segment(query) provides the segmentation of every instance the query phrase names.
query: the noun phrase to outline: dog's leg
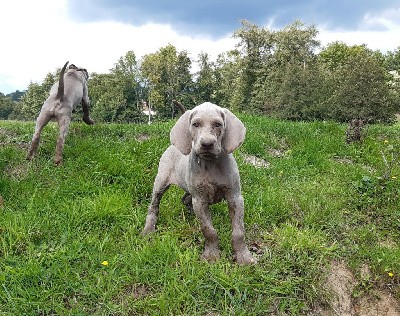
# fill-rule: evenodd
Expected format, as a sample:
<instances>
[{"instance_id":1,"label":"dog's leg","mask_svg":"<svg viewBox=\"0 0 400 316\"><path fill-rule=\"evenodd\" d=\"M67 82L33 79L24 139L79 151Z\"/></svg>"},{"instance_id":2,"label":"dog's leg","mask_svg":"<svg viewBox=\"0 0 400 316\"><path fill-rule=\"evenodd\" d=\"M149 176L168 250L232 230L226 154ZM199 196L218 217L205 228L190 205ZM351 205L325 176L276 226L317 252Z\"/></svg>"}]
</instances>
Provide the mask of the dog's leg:
<instances>
[{"instance_id":1,"label":"dog's leg","mask_svg":"<svg viewBox=\"0 0 400 316\"><path fill-rule=\"evenodd\" d=\"M159 210L159 206L162 196L166 192L170 185L167 178L163 177L159 172L155 180L153 189L152 198L151 202L148 208L148 212L144 229L142 231L141 235L146 235L150 233L155 231L155 227L157 222Z\"/></svg>"},{"instance_id":2,"label":"dog's leg","mask_svg":"<svg viewBox=\"0 0 400 316\"><path fill-rule=\"evenodd\" d=\"M89 111L89 105L90 103L87 91L86 83L84 86L83 96L84 95L81 102L83 111L83 120L86 124L90 125L94 124L94 121L90 118Z\"/></svg>"},{"instance_id":3,"label":"dog's leg","mask_svg":"<svg viewBox=\"0 0 400 316\"><path fill-rule=\"evenodd\" d=\"M58 120L59 130L59 136L57 140L57 144L56 146L54 162L58 165L62 162L62 157L64 148L65 138L68 132L70 121L70 115L72 114L68 113L70 114L65 114L61 116Z\"/></svg>"},{"instance_id":4,"label":"dog's leg","mask_svg":"<svg viewBox=\"0 0 400 316\"><path fill-rule=\"evenodd\" d=\"M217 233L212 224L211 213L208 206L208 202L202 199L192 197L193 208L196 215L200 221L201 225L201 229L203 234L205 238L205 248L201 258L211 262L218 260L220 256L219 241Z\"/></svg>"},{"instance_id":5,"label":"dog's leg","mask_svg":"<svg viewBox=\"0 0 400 316\"><path fill-rule=\"evenodd\" d=\"M51 119L52 117L50 114L46 113L44 111L40 113L36 123L35 130L30 147L28 151L26 159L30 160L36 155L40 140L40 135L42 130L47 124Z\"/></svg>"},{"instance_id":6,"label":"dog's leg","mask_svg":"<svg viewBox=\"0 0 400 316\"><path fill-rule=\"evenodd\" d=\"M234 197L227 197L232 228L232 246L234 254L234 258L238 264L249 264L256 263L256 261L248 249L245 243L244 216L244 203L242 195Z\"/></svg>"},{"instance_id":7,"label":"dog's leg","mask_svg":"<svg viewBox=\"0 0 400 316\"><path fill-rule=\"evenodd\" d=\"M182 202L185 206L189 213L193 213L194 212L193 210L192 197L190 193L186 192L185 193L181 199Z\"/></svg>"}]
</instances>

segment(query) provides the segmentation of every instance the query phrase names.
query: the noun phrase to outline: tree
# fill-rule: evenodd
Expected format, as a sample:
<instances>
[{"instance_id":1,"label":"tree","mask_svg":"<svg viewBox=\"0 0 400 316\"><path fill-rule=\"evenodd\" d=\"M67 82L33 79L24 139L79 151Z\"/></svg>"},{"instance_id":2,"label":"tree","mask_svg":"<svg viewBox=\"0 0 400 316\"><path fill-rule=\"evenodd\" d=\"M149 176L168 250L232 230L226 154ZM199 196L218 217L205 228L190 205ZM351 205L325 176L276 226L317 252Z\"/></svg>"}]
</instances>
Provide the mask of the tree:
<instances>
[{"instance_id":1,"label":"tree","mask_svg":"<svg viewBox=\"0 0 400 316\"><path fill-rule=\"evenodd\" d=\"M239 61L241 65L241 81L239 85L243 99L238 101L243 105L258 112L266 112L272 113L277 111L291 113L287 118L291 117L300 118L300 110L302 106L298 99L299 95L305 95L312 91L307 71L312 69L315 62L315 49L320 45L316 39L317 29L313 26L307 27L301 21L296 21L279 31L272 31L266 28L261 28L247 21L242 21L243 27L235 32L235 37L240 38L239 48L242 57Z\"/></svg>"},{"instance_id":2,"label":"tree","mask_svg":"<svg viewBox=\"0 0 400 316\"><path fill-rule=\"evenodd\" d=\"M147 80L149 89L148 101L157 112L160 117L174 117L177 109L172 104L172 99L178 99L184 104L188 104L190 94L193 86L192 78L190 71L191 62L185 50L179 53L173 45L168 45L162 48L154 54L149 54L144 56L141 64L141 70L144 77Z\"/></svg>"},{"instance_id":3,"label":"tree","mask_svg":"<svg viewBox=\"0 0 400 316\"><path fill-rule=\"evenodd\" d=\"M0 93L0 119L8 119L11 114L13 111L16 104L15 102L10 99L10 98L5 96L4 94Z\"/></svg>"},{"instance_id":4,"label":"tree","mask_svg":"<svg viewBox=\"0 0 400 316\"><path fill-rule=\"evenodd\" d=\"M122 57L120 57L118 61L110 71L110 73L104 74L92 74L89 80L89 93L91 101L93 118L99 121L110 122L143 122L145 119L141 113L141 102L145 99L147 94L144 81L140 71L140 66L133 51L129 51Z\"/></svg>"},{"instance_id":5,"label":"tree","mask_svg":"<svg viewBox=\"0 0 400 316\"><path fill-rule=\"evenodd\" d=\"M119 108L126 108L122 87L114 74L100 74L92 73L88 85L89 95L91 102L91 112L92 116L96 121L109 122L113 122L118 121Z\"/></svg>"},{"instance_id":6,"label":"tree","mask_svg":"<svg viewBox=\"0 0 400 316\"><path fill-rule=\"evenodd\" d=\"M201 53L198 57L198 61L199 69L195 83L195 89L194 96L196 104L208 101L215 103L219 103L216 99L216 85L217 85L215 73L215 64L210 61L210 56L206 53Z\"/></svg>"},{"instance_id":7,"label":"tree","mask_svg":"<svg viewBox=\"0 0 400 316\"><path fill-rule=\"evenodd\" d=\"M335 43L330 45L320 53L320 60L326 67L329 71L331 90L326 102L329 106L327 110L329 118L340 121L346 122L356 118L363 119L369 122L389 122L394 119L394 115L396 108L396 101L390 87L388 80L388 73L384 67L382 60L381 55L369 50L365 45L348 46L342 43Z\"/></svg>"},{"instance_id":8,"label":"tree","mask_svg":"<svg viewBox=\"0 0 400 316\"><path fill-rule=\"evenodd\" d=\"M140 121L141 111L141 102L146 98L147 92L144 86L143 80L140 70L140 65L136 58L134 51L128 51L125 56L120 58L111 71L111 74L114 75L116 80L119 84L124 102L120 104L116 114L116 119L120 121L130 122L131 121Z\"/></svg>"},{"instance_id":9,"label":"tree","mask_svg":"<svg viewBox=\"0 0 400 316\"><path fill-rule=\"evenodd\" d=\"M232 50L230 51L219 55L216 61L216 67L214 72L216 84L215 85L215 97L216 103L224 107L230 108L237 111L246 110L245 105L242 104L243 100L241 93L242 89L241 85L242 83L241 77L242 67L241 60L242 58L238 50Z\"/></svg>"},{"instance_id":10,"label":"tree","mask_svg":"<svg viewBox=\"0 0 400 316\"><path fill-rule=\"evenodd\" d=\"M400 74L400 45L395 51L391 52L389 50L385 56L385 66L388 71L397 71L398 74Z\"/></svg>"},{"instance_id":11,"label":"tree","mask_svg":"<svg viewBox=\"0 0 400 316\"><path fill-rule=\"evenodd\" d=\"M59 69L54 73L48 73L41 84L32 82L30 83L26 92L21 98L21 119L28 120L35 120L44 102L48 96L51 88L54 83L58 80L60 69Z\"/></svg>"},{"instance_id":12,"label":"tree","mask_svg":"<svg viewBox=\"0 0 400 316\"><path fill-rule=\"evenodd\" d=\"M37 116L40 111L41 107L47 96L46 95L47 91L44 90L42 85L38 83L31 82L28 87L27 91L21 99L21 103L22 115L21 119L28 120L34 120Z\"/></svg>"},{"instance_id":13,"label":"tree","mask_svg":"<svg viewBox=\"0 0 400 316\"><path fill-rule=\"evenodd\" d=\"M26 92L22 91L16 90L16 91L11 93L6 96L9 97L12 101L19 102L22 97L25 93Z\"/></svg>"}]
</instances>

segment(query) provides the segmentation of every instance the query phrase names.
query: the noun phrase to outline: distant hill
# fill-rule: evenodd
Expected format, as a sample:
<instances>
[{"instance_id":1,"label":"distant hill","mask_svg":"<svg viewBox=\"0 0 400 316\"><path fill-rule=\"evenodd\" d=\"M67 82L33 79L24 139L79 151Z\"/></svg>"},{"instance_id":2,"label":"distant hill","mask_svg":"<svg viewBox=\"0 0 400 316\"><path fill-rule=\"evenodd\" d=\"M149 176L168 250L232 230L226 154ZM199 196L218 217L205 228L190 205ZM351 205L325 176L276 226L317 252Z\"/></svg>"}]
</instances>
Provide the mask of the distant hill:
<instances>
[{"instance_id":1,"label":"distant hill","mask_svg":"<svg viewBox=\"0 0 400 316\"><path fill-rule=\"evenodd\" d=\"M12 100L16 102L19 102L24 94L26 93L26 91L22 91L16 90L16 91L6 95L6 97L8 97Z\"/></svg>"}]
</instances>

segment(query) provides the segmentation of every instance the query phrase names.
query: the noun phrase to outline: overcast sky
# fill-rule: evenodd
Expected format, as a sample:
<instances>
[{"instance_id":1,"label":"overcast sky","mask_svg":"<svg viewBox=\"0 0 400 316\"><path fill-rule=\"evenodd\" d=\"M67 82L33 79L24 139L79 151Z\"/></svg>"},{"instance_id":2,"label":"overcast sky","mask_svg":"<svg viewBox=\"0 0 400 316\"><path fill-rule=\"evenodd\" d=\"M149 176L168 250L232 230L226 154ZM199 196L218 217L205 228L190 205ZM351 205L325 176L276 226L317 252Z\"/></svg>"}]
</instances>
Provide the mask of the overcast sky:
<instances>
[{"instance_id":1,"label":"overcast sky","mask_svg":"<svg viewBox=\"0 0 400 316\"><path fill-rule=\"evenodd\" d=\"M394 0L268 0L179 0L27 0L1 0L0 6L1 17L0 22L0 92L9 93L13 91L26 89L30 82L40 82L48 72L53 72L68 60L78 66L87 68L89 72L105 73L128 51L133 50L139 59L146 54L155 52L161 47L172 44L179 50L186 50L194 61L200 52L207 52L213 57L234 47L235 41L232 37L233 32L240 27L239 19L247 19L261 26L267 26L273 29L280 29L298 19L309 25L315 24L320 32L318 38L324 46L332 41L342 41L350 45L357 44L365 44L372 49L378 49L383 52L396 50L400 45L400 0Z\"/></svg>"}]
</instances>

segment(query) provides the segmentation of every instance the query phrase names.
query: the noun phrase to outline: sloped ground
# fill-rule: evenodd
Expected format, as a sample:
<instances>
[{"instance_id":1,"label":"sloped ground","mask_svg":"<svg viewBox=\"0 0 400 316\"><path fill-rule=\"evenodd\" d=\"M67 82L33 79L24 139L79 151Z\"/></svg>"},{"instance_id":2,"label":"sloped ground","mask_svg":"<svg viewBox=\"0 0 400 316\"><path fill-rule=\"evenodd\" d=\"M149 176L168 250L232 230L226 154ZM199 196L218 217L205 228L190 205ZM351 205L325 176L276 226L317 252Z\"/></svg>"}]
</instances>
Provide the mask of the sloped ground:
<instances>
[{"instance_id":1,"label":"sloped ground","mask_svg":"<svg viewBox=\"0 0 400 316\"><path fill-rule=\"evenodd\" d=\"M354 292L358 284L354 275L345 264L338 262L332 262L326 282L326 287L330 295L329 303L331 308L321 311L322 316L332 316L336 315L345 316L400 316L400 305L388 290L379 288L375 288L363 293L358 297L354 297ZM363 266L360 275L367 280L370 276L369 267Z\"/></svg>"},{"instance_id":2,"label":"sloped ground","mask_svg":"<svg viewBox=\"0 0 400 316\"><path fill-rule=\"evenodd\" d=\"M399 315L399 201L398 197L399 171L397 164L382 189L379 177L385 169L380 152L398 141L400 134L397 128L382 126L372 127L365 145L345 145L343 139L344 127L333 123L302 123L280 122L257 117L244 117L249 132L243 146L235 153L241 175L246 208L246 238L251 250L260 262L254 267L238 267L231 258L229 217L224 203L212 207L214 223L221 237L222 259L213 266L198 260L204 243L198 223L180 204L181 191L172 188L162 201L158 231L147 239L140 237L159 157L167 146L171 123L148 126L124 125L73 125L67 139L64 164L56 169L52 161L57 131L51 124L45 131L38 156L33 162L26 162L25 155L33 130L33 123L0 122L0 313L7 315L37 314L126 315L290 315L331 316L335 315L370 316Z\"/></svg>"}]
</instances>

